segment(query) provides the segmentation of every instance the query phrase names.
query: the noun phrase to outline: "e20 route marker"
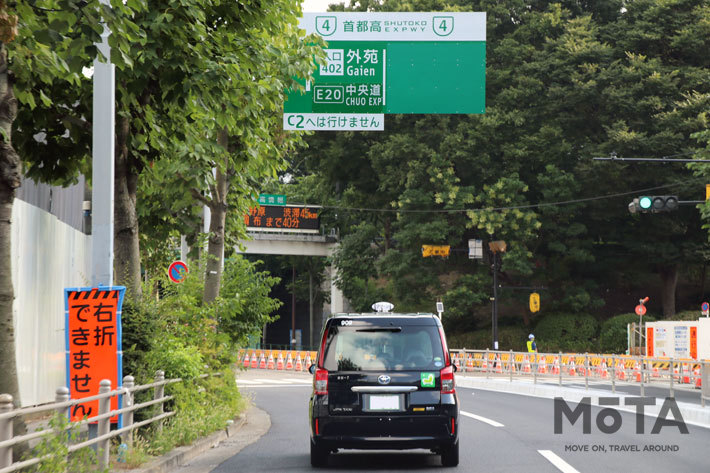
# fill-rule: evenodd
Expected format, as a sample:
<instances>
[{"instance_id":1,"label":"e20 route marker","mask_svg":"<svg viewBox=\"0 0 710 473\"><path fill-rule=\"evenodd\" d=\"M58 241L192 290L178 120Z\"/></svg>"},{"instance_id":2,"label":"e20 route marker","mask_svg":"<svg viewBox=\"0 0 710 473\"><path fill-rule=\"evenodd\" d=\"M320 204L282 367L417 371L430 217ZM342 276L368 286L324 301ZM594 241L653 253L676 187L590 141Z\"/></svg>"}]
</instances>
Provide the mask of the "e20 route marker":
<instances>
[{"instance_id":1,"label":"e20 route marker","mask_svg":"<svg viewBox=\"0 0 710 473\"><path fill-rule=\"evenodd\" d=\"M174 261L169 267L168 271L168 275L171 281L175 283L180 283L184 282L188 272L189 272L186 263L179 261Z\"/></svg>"},{"instance_id":2,"label":"e20 route marker","mask_svg":"<svg viewBox=\"0 0 710 473\"><path fill-rule=\"evenodd\" d=\"M485 13L443 13L439 12L395 13L330 12L304 14L299 25L309 34L315 33L327 40L326 63L316 68L313 83L305 82L305 93L289 91L284 107L283 127L287 130L339 130L362 131L384 129L384 113L485 113Z\"/></svg>"}]
</instances>

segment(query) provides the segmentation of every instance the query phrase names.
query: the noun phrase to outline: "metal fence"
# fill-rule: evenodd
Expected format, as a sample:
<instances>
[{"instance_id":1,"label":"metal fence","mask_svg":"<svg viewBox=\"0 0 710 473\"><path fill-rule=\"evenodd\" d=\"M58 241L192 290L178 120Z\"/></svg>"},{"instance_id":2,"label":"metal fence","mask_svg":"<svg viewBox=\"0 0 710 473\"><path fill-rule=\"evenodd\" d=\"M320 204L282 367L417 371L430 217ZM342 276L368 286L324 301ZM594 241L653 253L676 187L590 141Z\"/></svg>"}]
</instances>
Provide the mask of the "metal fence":
<instances>
[{"instance_id":1,"label":"metal fence","mask_svg":"<svg viewBox=\"0 0 710 473\"><path fill-rule=\"evenodd\" d=\"M618 355L594 354L535 353L504 351L455 349L450 351L459 373L469 373L483 375L489 378L507 378L512 382L515 376L531 378L535 384L540 379L549 381L554 379L560 387L565 383L579 383L583 380L586 390L591 382L597 384L610 384L612 392L616 392L616 385L636 385L640 387L640 395L644 397L647 386L668 389L670 397L674 397L676 391L697 392L703 407L710 398L710 361L686 359L660 358Z\"/></svg>"},{"instance_id":2,"label":"metal fence","mask_svg":"<svg viewBox=\"0 0 710 473\"><path fill-rule=\"evenodd\" d=\"M165 385L182 382L182 378L165 379L163 371L157 371L153 383L135 386L133 376L124 376L122 388L112 390L110 379L101 380L98 395L73 400L69 400L69 390L65 387L61 387L56 390L55 402L41 406L17 409L13 409L13 398L8 394L0 394L0 473L11 473L35 465L51 456L37 457L18 462L13 462L12 451L15 445L40 439L58 433L53 430L43 430L19 436L13 436L13 418L20 416L25 416L50 411L66 416L70 407L90 401L98 400L98 414L78 422L71 423L69 427L85 425L91 423L97 423L97 437L67 446L70 453L96 444L98 466L103 469L109 466L110 438L121 436L123 443L132 446L134 430L152 423L157 423L157 429L162 430L162 420L174 415L174 411L164 412L163 404L174 397L165 395ZM153 389L153 400L137 404L133 402L135 392ZM140 422L133 423L134 413L138 410L153 406L151 417ZM110 431L110 419L123 413L124 427ZM118 409L110 410L111 399L118 395ZM204 374L199 377L204 379L210 375Z\"/></svg>"}]
</instances>

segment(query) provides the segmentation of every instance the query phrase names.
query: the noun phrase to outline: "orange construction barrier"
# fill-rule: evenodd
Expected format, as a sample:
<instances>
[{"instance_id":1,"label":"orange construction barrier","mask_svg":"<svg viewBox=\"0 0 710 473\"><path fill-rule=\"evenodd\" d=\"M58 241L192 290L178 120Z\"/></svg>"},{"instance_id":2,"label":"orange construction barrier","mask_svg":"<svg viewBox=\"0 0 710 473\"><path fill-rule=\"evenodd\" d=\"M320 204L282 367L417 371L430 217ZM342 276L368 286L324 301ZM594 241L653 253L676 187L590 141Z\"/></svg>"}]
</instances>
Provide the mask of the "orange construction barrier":
<instances>
[{"instance_id":1,"label":"orange construction barrier","mask_svg":"<svg viewBox=\"0 0 710 473\"><path fill-rule=\"evenodd\" d=\"M279 352L279 353L276 365L276 369L279 370L283 370L284 368L284 362L283 357L281 352Z\"/></svg>"},{"instance_id":2,"label":"orange construction barrier","mask_svg":"<svg viewBox=\"0 0 710 473\"><path fill-rule=\"evenodd\" d=\"M259 364L259 369L266 369L266 361L265 354L266 353L262 352L260 357Z\"/></svg>"},{"instance_id":3,"label":"orange construction barrier","mask_svg":"<svg viewBox=\"0 0 710 473\"><path fill-rule=\"evenodd\" d=\"M275 368L275 364L273 356L273 352L270 352L267 365L267 369L272 370L276 369Z\"/></svg>"}]
</instances>

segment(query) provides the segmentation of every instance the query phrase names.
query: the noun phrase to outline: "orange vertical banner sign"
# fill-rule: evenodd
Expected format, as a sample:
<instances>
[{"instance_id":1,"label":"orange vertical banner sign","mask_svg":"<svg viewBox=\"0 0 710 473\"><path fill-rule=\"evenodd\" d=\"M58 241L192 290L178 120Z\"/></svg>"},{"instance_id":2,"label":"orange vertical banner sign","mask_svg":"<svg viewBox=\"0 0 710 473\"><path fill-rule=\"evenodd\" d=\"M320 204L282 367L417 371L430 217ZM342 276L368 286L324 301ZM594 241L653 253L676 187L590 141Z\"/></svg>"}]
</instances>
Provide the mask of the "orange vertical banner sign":
<instances>
[{"instance_id":1,"label":"orange vertical banner sign","mask_svg":"<svg viewBox=\"0 0 710 473\"><path fill-rule=\"evenodd\" d=\"M646 330L646 356L650 357L654 356L654 329L651 327L647 327Z\"/></svg>"},{"instance_id":2,"label":"orange vertical banner sign","mask_svg":"<svg viewBox=\"0 0 710 473\"><path fill-rule=\"evenodd\" d=\"M697 326L691 326L690 329L690 357L693 359L697 359Z\"/></svg>"},{"instance_id":3,"label":"orange vertical banner sign","mask_svg":"<svg viewBox=\"0 0 710 473\"><path fill-rule=\"evenodd\" d=\"M66 382L72 400L97 395L101 380L110 379L112 391L122 386L121 310L125 287L109 286L94 288L65 288L66 375ZM98 415L98 400L72 406L70 410L71 422L80 420L85 417L92 417ZM111 410L117 409L118 403L117 397L111 397ZM113 416L110 422L121 423L118 416Z\"/></svg>"}]
</instances>

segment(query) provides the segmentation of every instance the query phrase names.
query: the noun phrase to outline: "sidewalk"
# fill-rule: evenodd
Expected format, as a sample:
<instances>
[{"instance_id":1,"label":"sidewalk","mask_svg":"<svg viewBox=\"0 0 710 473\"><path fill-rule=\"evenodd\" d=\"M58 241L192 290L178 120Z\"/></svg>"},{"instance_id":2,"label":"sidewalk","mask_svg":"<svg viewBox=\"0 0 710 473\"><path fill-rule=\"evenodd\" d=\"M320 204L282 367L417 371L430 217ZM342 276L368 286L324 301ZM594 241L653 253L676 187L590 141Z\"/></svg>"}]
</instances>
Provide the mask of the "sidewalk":
<instances>
[{"instance_id":1,"label":"sidewalk","mask_svg":"<svg viewBox=\"0 0 710 473\"><path fill-rule=\"evenodd\" d=\"M596 389L591 384L589 389L565 386L559 386L551 379L539 380L536 385L532 379L526 379L514 378L512 382L508 379L498 379L456 374L456 384L461 387L478 389L552 399L556 397L561 397L568 402L580 402L582 398L589 397L592 405L599 406L599 397L615 397L620 399L618 407L614 405L614 409L636 413L635 406L624 406L625 397L637 397L624 394L615 394L608 390ZM680 411L684 421L688 424L706 428L710 428L710 406L703 408L698 405L682 402L677 402ZM656 417L660 410L664 399L657 397L656 406L646 406L643 413L647 416Z\"/></svg>"},{"instance_id":2,"label":"sidewalk","mask_svg":"<svg viewBox=\"0 0 710 473\"><path fill-rule=\"evenodd\" d=\"M191 445L177 448L170 452L147 463L136 469L122 469L114 467L111 471L126 473L167 473L171 472L188 473L207 473L237 453L250 444L257 441L261 436L269 430L271 423L268 413L252 405L228 427L209 436L198 440Z\"/></svg>"}]
</instances>

